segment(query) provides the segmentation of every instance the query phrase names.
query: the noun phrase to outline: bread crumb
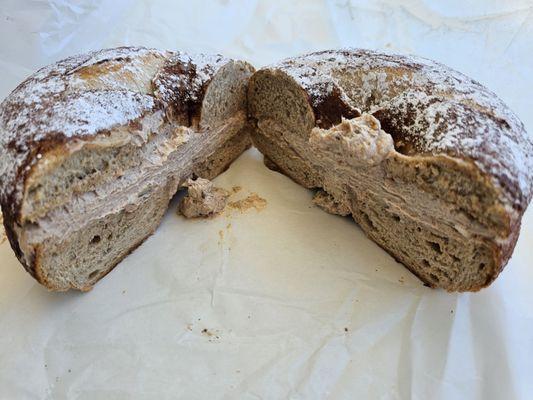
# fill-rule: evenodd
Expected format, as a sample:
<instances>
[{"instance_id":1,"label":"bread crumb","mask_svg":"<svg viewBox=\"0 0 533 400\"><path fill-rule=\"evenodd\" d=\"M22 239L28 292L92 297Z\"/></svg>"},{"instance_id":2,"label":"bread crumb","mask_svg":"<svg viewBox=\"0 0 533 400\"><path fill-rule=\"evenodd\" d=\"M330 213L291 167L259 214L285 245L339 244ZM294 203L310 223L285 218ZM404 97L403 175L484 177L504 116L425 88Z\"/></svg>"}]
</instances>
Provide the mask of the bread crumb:
<instances>
[{"instance_id":1,"label":"bread crumb","mask_svg":"<svg viewBox=\"0 0 533 400\"><path fill-rule=\"evenodd\" d=\"M206 328L205 328L200 332L204 335L208 337L209 337L209 342L212 342L216 340L220 339L219 332L220 331L216 330L213 332Z\"/></svg>"},{"instance_id":2,"label":"bread crumb","mask_svg":"<svg viewBox=\"0 0 533 400\"><path fill-rule=\"evenodd\" d=\"M235 193L239 192L242 188L241 186L233 186L232 188L232 192Z\"/></svg>"},{"instance_id":3,"label":"bread crumb","mask_svg":"<svg viewBox=\"0 0 533 400\"><path fill-rule=\"evenodd\" d=\"M183 198L179 205L178 212L187 218L212 217L222 212L225 207L229 193L225 190L221 188L215 187L211 181L201 178L195 180L189 179L186 185L188 189L187 195Z\"/></svg>"},{"instance_id":4,"label":"bread crumb","mask_svg":"<svg viewBox=\"0 0 533 400\"><path fill-rule=\"evenodd\" d=\"M230 202L228 205L230 208L239 210L240 212L244 212L252 208L259 212L266 208L267 204L267 200L254 193L252 193L245 198L241 200Z\"/></svg>"}]
</instances>

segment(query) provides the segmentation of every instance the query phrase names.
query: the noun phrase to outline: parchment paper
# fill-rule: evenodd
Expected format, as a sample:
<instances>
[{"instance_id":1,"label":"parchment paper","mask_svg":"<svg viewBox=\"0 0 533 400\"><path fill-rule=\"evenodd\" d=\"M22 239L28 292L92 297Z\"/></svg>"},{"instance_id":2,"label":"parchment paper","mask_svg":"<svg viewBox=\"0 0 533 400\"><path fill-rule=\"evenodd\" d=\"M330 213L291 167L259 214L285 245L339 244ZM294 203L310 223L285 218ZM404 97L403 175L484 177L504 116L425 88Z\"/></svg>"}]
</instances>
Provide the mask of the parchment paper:
<instances>
[{"instance_id":1,"label":"parchment paper","mask_svg":"<svg viewBox=\"0 0 533 400\"><path fill-rule=\"evenodd\" d=\"M532 399L533 391L533 211L526 212L517 248L505 271L491 287L475 294L451 294L427 288L371 241L349 219L329 215L312 206L310 192L263 166L261 155L252 148L215 181L224 188L243 187L231 197L232 202L254 193L267 201L265 209L231 210L212 220L187 220L177 215L175 199L157 232L88 293L51 293L34 282L21 268L7 243L0 245L0 399L354 399ZM75 53L103 47L132 44L193 51L216 52L248 60L259 66L306 51L345 46L354 46L413 53L442 61L486 84L510 105L533 133L531 94L533 90L533 3L529 1L308 1L67 1L4 0L0 4L0 94L2 98L36 68Z\"/></svg>"}]
</instances>

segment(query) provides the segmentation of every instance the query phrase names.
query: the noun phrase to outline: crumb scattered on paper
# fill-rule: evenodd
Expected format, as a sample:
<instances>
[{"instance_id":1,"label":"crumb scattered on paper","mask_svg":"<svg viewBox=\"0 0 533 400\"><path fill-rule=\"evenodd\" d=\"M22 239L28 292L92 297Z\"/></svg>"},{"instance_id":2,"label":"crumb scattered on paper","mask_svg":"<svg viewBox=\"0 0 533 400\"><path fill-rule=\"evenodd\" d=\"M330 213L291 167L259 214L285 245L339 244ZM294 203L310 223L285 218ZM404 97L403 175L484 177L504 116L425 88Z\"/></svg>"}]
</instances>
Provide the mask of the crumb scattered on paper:
<instances>
[{"instance_id":1,"label":"crumb scattered on paper","mask_svg":"<svg viewBox=\"0 0 533 400\"><path fill-rule=\"evenodd\" d=\"M199 178L195 180L189 179L187 182L188 191L186 196L182 200L179 205L178 211L187 218L210 217L217 215L224 210L229 194L226 190L214 186L212 182L203 178Z\"/></svg>"},{"instance_id":2,"label":"crumb scattered on paper","mask_svg":"<svg viewBox=\"0 0 533 400\"><path fill-rule=\"evenodd\" d=\"M208 337L210 342L211 342L215 339L220 339L219 331L217 330L210 330L206 328L204 328L201 332L203 335Z\"/></svg>"},{"instance_id":3,"label":"crumb scattered on paper","mask_svg":"<svg viewBox=\"0 0 533 400\"><path fill-rule=\"evenodd\" d=\"M239 192L242 188L241 186L233 186L232 188L232 192L235 193Z\"/></svg>"},{"instance_id":4,"label":"crumb scattered on paper","mask_svg":"<svg viewBox=\"0 0 533 400\"><path fill-rule=\"evenodd\" d=\"M244 212L252 208L253 208L257 211L262 211L267 205L267 201L256 193L252 193L244 199L228 203L228 206L233 209L239 210L240 212Z\"/></svg>"}]
</instances>

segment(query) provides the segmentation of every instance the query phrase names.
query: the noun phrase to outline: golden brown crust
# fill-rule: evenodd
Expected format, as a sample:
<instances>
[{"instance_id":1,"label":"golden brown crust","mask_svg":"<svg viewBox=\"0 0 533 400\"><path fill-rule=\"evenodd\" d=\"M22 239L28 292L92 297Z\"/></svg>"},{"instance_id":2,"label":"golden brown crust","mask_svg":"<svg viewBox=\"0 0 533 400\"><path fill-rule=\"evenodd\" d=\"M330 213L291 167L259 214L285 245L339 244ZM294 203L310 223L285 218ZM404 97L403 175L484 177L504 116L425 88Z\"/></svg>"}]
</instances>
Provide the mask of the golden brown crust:
<instances>
[{"instance_id":1,"label":"golden brown crust","mask_svg":"<svg viewBox=\"0 0 533 400\"><path fill-rule=\"evenodd\" d=\"M61 291L62 288L56 287L47 281L45 275L44 275L41 267L42 263L41 261L42 257L42 250L40 244L34 247L33 257L33 261L30 265L34 273L33 276L39 283L51 290L57 291Z\"/></svg>"},{"instance_id":2,"label":"golden brown crust","mask_svg":"<svg viewBox=\"0 0 533 400\"><path fill-rule=\"evenodd\" d=\"M27 272L33 277L37 279L35 274L34 263L26 263L24 255L21 250L17 235L15 231L15 227L16 223L9 212L4 212L2 207L4 228L5 230L6 236L17 258L21 263Z\"/></svg>"}]
</instances>

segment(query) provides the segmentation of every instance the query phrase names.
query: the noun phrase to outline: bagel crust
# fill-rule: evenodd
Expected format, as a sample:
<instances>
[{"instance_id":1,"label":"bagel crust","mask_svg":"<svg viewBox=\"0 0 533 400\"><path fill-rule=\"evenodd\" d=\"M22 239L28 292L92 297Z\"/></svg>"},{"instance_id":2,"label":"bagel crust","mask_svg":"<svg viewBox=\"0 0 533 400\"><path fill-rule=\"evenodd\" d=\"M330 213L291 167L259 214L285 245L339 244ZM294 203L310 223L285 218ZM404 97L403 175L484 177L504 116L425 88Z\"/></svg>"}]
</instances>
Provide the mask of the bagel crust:
<instances>
[{"instance_id":1,"label":"bagel crust","mask_svg":"<svg viewBox=\"0 0 533 400\"><path fill-rule=\"evenodd\" d=\"M520 222L532 196L533 174L533 146L521 122L497 96L472 79L443 65L423 58L388 54L359 49L319 52L288 59L260 70L253 75L249 88L249 108L256 125L252 138L254 143L265 156L265 163L286 174L303 186L317 190L316 203L328 211L342 215L351 214L367 235L413 272L428 285L452 291L475 291L490 284L499 274L512 254L520 229Z\"/></svg>"},{"instance_id":2,"label":"bagel crust","mask_svg":"<svg viewBox=\"0 0 533 400\"><path fill-rule=\"evenodd\" d=\"M6 232L12 247L27 271L41 283L53 290L88 289L155 230L167 207L169 200L183 183L191 177L214 178L251 144L247 131L246 87L253 68L248 64L219 56L196 55L136 47L119 47L71 57L41 69L18 86L0 105L0 199Z\"/></svg>"}]
</instances>

